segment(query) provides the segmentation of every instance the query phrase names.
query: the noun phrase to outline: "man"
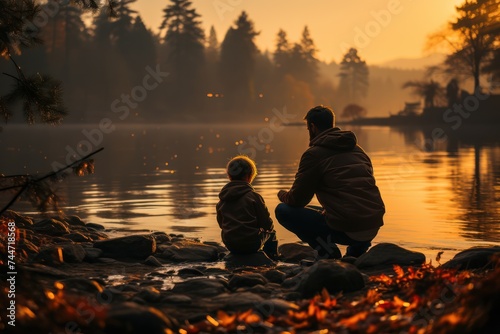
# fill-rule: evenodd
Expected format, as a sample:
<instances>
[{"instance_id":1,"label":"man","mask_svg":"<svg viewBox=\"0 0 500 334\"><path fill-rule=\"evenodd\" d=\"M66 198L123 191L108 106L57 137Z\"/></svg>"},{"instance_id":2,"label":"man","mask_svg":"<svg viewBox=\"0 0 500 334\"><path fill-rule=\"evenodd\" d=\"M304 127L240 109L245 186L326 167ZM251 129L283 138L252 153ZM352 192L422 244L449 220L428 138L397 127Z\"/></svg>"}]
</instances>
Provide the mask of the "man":
<instances>
[{"instance_id":1,"label":"man","mask_svg":"<svg viewBox=\"0 0 500 334\"><path fill-rule=\"evenodd\" d=\"M323 106L318 106L310 110L305 117L310 138L309 147L302 156L292 187L289 191L279 190L278 197L281 202L276 208L275 212L278 222L317 251L320 258L341 258L341 253L336 244L348 245L346 256L360 257L371 246L371 242L382 225L385 207L375 180L370 159L357 142L355 134L350 131L343 131L335 126L335 116L331 108ZM322 207L307 206L315 194Z\"/></svg>"}]
</instances>

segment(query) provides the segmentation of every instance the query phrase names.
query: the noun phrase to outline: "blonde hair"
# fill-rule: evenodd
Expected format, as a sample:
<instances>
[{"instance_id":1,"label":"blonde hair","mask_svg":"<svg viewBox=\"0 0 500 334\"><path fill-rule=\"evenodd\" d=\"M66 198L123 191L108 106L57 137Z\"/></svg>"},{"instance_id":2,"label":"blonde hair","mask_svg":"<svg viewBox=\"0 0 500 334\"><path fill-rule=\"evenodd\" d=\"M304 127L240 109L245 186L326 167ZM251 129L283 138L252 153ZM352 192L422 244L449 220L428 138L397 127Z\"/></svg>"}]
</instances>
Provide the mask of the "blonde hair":
<instances>
[{"instance_id":1,"label":"blonde hair","mask_svg":"<svg viewBox=\"0 0 500 334\"><path fill-rule=\"evenodd\" d=\"M248 177L250 184L254 180L257 174L257 169L256 165L254 161L248 157L243 155L239 155L231 159L228 163L226 167L226 171L228 176L230 180L246 180Z\"/></svg>"}]
</instances>

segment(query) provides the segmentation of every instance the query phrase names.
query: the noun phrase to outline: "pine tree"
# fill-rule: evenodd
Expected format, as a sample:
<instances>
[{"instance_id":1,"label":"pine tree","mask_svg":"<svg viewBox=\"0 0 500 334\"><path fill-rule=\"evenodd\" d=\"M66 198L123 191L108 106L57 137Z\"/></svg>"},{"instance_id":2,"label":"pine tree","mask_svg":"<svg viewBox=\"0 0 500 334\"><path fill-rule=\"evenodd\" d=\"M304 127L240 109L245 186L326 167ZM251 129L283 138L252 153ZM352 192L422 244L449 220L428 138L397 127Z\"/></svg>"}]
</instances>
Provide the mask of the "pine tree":
<instances>
[{"instance_id":1,"label":"pine tree","mask_svg":"<svg viewBox=\"0 0 500 334\"><path fill-rule=\"evenodd\" d=\"M280 29L277 35L276 42L276 47L273 56L274 63L277 76L278 80L282 79L285 74L289 73L291 47L287 37L287 33L282 29Z\"/></svg>"},{"instance_id":2,"label":"pine tree","mask_svg":"<svg viewBox=\"0 0 500 334\"><path fill-rule=\"evenodd\" d=\"M254 76L256 57L259 52L254 40L259 33L255 31L254 24L248 17L247 13L243 11L236 21L234 26L229 28L223 41L221 47L221 58L220 67L221 79L224 86L224 92L226 108L231 111L238 109L243 110L248 107L255 97L254 80Z\"/></svg>"},{"instance_id":3,"label":"pine tree","mask_svg":"<svg viewBox=\"0 0 500 334\"><path fill-rule=\"evenodd\" d=\"M170 0L171 4L164 9L164 18L159 30L167 29L163 41L163 52L162 59L165 65L165 70L169 72L167 97L170 105L177 111L182 109L187 110L200 110L198 107L204 97L203 90L203 77L205 66L204 43L204 33L201 27L200 15L192 7L191 1L185 0Z\"/></svg>"},{"instance_id":4,"label":"pine tree","mask_svg":"<svg viewBox=\"0 0 500 334\"><path fill-rule=\"evenodd\" d=\"M317 50L314 42L310 34L309 30L307 26L305 26L302 35L300 43L300 47L302 55L304 62L304 81L313 84L315 83L318 75L318 61L316 57Z\"/></svg>"},{"instance_id":5,"label":"pine tree","mask_svg":"<svg viewBox=\"0 0 500 334\"><path fill-rule=\"evenodd\" d=\"M344 56L340 65L340 72L339 74L340 78L339 89L340 93L344 98L344 103L352 103L359 102L359 100L367 95L369 83L368 81L369 73L366 62L360 58L356 49L351 47Z\"/></svg>"}]
</instances>

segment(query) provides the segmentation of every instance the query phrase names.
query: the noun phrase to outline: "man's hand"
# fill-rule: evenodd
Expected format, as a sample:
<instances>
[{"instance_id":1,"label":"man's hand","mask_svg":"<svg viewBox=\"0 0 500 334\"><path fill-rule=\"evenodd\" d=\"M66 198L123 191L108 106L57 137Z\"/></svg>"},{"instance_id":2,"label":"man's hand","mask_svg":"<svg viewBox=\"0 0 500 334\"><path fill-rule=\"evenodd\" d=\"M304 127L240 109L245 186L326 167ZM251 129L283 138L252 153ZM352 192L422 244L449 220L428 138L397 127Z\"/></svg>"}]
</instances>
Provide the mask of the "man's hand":
<instances>
[{"instance_id":1,"label":"man's hand","mask_svg":"<svg viewBox=\"0 0 500 334\"><path fill-rule=\"evenodd\" d=\"M281 202L283 202L283 198L288 192L285 190L279 190L278 194L277 195Z\"/></svg>"}]
</instances>

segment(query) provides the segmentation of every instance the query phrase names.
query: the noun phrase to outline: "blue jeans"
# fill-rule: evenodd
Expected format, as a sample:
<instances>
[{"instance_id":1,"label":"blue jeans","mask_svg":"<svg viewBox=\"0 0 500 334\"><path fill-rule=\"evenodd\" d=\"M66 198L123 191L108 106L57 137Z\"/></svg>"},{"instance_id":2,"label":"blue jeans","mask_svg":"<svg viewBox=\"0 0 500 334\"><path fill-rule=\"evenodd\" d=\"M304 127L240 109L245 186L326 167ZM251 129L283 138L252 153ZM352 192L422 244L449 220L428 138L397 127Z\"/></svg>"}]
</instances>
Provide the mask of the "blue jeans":
<instances>
[{"instance_id":1,"label":"blue jeans","mask_svg":"<svg viewBox=\"0 0 500 334\"><path fill-rule=\"evenodd\" d=\"M296 234L298 238L307 243L318 252L319 258L342 258L341 253L336 244L348 245L346 253L346 256L358 257L367 251L371 244L371 240L367 241L359 241L352 239L343 232L334 230L327 225L325 216L322 214L323 208L317 206L293 207L283 203L280 203L275 210L276 217L279 223L288 230Z\"/></svg>"}]
</instances>

